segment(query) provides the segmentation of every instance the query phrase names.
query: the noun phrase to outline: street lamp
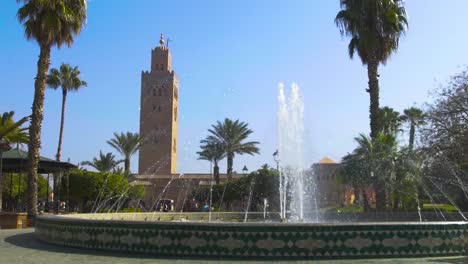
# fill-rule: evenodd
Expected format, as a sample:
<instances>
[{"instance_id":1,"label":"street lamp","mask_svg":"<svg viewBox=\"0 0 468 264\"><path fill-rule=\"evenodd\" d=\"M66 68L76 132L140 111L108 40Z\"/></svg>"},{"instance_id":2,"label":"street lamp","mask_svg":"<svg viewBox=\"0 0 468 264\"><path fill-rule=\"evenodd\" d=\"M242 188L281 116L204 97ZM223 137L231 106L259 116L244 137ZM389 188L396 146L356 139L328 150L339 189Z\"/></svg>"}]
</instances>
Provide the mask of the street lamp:
<instances>
[{"instance_id":1,"label":"street lamp","mask_svg":"<svg viewBox=\"0 0 468 264\"><path fill-rule=\"evenodd\" d=\"M245 177L246 173L247 175L248 169L245 164L242 170L244 174Z\"/></svg>"},{"instance_id":2,"label":"street lamp","mask_svg":"<svg viewBox=\"0 0 468 264\"><path fill-rule=\"evenodd\" d=\"M279 164L280 160L279 159L279 150L276 150L273 154L273 158L276 163L277 171L279 171Z\"/></svg>"},{"instance_id":3,"label":"street lamp","mask_svg":"<svg viewBox=\"0 0 468 264\"><path fill-rule=\"evenodd\" d=\"M11 148L10 144L5 141L2 139L0 139L0 181L2 181L3 175L3 152L9 151ZM2 201L0 198L0 213L2 210Z\"/></svg>"}]
</instances>

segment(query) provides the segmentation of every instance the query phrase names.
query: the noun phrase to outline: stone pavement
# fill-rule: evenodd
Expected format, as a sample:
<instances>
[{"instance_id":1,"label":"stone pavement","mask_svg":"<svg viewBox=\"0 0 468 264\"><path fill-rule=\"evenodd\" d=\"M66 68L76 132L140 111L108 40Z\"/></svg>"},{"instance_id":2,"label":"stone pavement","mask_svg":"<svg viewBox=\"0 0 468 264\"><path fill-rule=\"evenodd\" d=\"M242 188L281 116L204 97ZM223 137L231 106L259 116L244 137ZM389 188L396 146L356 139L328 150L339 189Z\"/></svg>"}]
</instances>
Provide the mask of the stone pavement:
<instances>
[{"instance_id":1,"label":"stone pavement","mask_svg":"<svg viewBox=\"0 0 468 264\"><path fill-rule=\"evenodd\" d=\"M162 259L146 256L141 256L92 251L87 250L66 248L50 245L37 240L34 236L33 229L24 229L22 230L0 230L0 264L54 264L58 263L77 264L81 263L92 264L123 264L130 263L134 264L143 263L169 263L173 264L182 263L218 263L222 261L218 260L204 260ZM329 264L349 264L353 263L366 264L376 263L381 264L407 264L405 263L414 264L418 263L431 264L461 264L468 263L468 257L455 257L451 258L411 259L346 260L342 261L315 261L314 263ZM262 263L259 261L223 261L223 263ZM282 262L272 261L267 261L266 263L312 263L311 261Z\"/></svg>"}]
</instances>

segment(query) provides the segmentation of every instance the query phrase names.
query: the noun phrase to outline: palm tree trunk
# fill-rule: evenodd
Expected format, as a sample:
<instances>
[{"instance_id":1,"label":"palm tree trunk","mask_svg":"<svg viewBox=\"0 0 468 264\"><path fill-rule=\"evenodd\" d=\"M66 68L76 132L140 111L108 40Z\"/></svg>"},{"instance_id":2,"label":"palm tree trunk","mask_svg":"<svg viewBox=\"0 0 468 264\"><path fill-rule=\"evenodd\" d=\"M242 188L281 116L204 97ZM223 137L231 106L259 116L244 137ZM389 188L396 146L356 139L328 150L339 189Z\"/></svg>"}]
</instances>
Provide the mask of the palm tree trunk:
<instances>
[{"instance_id":1,"label":"palm tree trunk","mask_svg":"<svg viewBox=\"0 0 468 264\"><path fill-rule=\"evenodd\" d=\"M227 155L227 176L229 182L232 178L233 166L233 154L229 153Z\"/></svg>"},{"instance_id":2,"label":"palm tree trunk","mask_svg":"<svg viewBox=\"0 0 468 264\"><path fill-rule=\"evenodd\" d=\"M219 184L220 182L219 167L217 162L215 159L214 164L214 177L216 184Z\"/></svg>"},{"instance_id":3,"label":"palm tree trunk","mask_svg":"<svg viewBox=\"0 0 468 264\"><path fill-rule=\"evenodd\" d=\"M60 161L61 155L61 150L63 134L64 126L65 108L66 102L67 90L63 88L62 93L63 91L62 102L61 121L60 128L58 146L57 150L56 159L58 161Z\"/></svg>"},{"instance_id":4,"label":"palm tree trunk","mask_svg":"<svg viewBox=\"0 0 468 264\"><path fill-rule=\"evenodd\" d=\"M370 126L371 132L370 134L372 139L376 139L380 129L379 118L378 113L379 115L379 94L378 71L378 61L375 55L369 60L368 67L368 81L369 87L368 91L370 96Z\"/></svg>"},{"instance_id":5,"label":"palm tree trunk","mask_svg":"<svg viewBox=\"0 0 468 264\"><path fill-rule=\"evenodd\" d=\"M124 163L124 172L126 177L128 177L130 173L130 157L126 157Z\"/></svg>"},{"instance_id":6,"label":"palm tree trunk","mask_svg":"<svg viewBox=\"0 0 468 264\"><path fill-rule=\"evenodd\" d=\"M50 63L50 51L51 47L48 45L40 45L40 56L37 64L38 68L35 84L34 98L32 108L32 116L29 131L30 139L28 147L28 168L27 166L28 180L27 207L28 218L33 221L38 212L37 203L38 205L37 188L37 173L39 162L39 152L41 145L41 130L43 118L43 109L46 84L46 78Z\"/></svg>"},{"instance_id":7,"label":"palm tree trunk","mask_svg":"<svg viewBox=\"0 0 468 264\"><path fill-rule=\"evenodd\" d=\"M410 128L409 143L409 151L412 151L413 150L414 142L415 132L415 128L414 124L411 124Z\"/></svg>"},{"instance_id":8,"label":"palm tree trunk","mask_svg":"<svg viewBox=\"0 0 468 264\"><path fill-rule=\"evenodd\" d=\"M379 90L378 73L378 69L379 61L377 60L376 53L372 51L368 64L368 80L369 87L368 91L370 96L370 127L371 131L370 135L372 140L376 139L381 129L379 117ZM376 194L376 207L377 211L381 211L385 208L386 202L386 196L384 186L381 179L377 178L374 183L374 187Z\"/></svg>"}]
</instances>

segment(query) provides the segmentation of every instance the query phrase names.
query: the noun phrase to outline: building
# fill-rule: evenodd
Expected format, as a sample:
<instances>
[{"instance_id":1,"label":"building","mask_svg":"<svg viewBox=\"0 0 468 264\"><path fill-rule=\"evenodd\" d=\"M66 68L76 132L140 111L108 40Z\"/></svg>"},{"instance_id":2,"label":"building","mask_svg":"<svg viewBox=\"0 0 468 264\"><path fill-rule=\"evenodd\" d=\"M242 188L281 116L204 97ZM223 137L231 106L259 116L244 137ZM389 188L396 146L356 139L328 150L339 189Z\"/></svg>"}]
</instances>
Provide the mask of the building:
<instances>
[{"instance_id":1,"label":"building","mask_svg":"<svg viewBox=\"0 0 468 264\"><path fill-rule=\"evenodd\" d=\"M344 200L344 192L346 188L345 184L339 181L339 171L341 167L341 164L327 157L325 157L318 162L312 165L312 169L315 180L316 187L317 193L317 200L319 207L323 208L325 207L342 204Z\"/></svg>"},{"instance_id":2,"label":"building","mask_svg":"<svg viewBox=\"0 0 468 264\"><path fill-rule=\"evenodd\" d=\"M139 153L139 174L174 174L177 170L177 158L178 112L178 94L179 84L177 76L172 69L172 63L171 54L168 47L164 45L165 41L161 33L160 41L160 45L152 50L151 55L151 71L142 71L141 80L140 124L140 134L144 141Z\"/></svg>"},{"instance_id":3,"label":"building","mask_svg":"<svg viewBox=\"0 0 468 264\"><path fill-rule=\"evenodd\" d=\"M362 202L358 199L364 199L364 193L367 200L370 205L375 205L375 193L371 185L363 189L356 190L350 185L346 175L340 175L341 173L342 164L334 160L327 157L325 157L318 162L312 165L311 170L313 176L315 180L319 208L324 208L338 206L349 205Z\"/></svg>"}]
</instances>

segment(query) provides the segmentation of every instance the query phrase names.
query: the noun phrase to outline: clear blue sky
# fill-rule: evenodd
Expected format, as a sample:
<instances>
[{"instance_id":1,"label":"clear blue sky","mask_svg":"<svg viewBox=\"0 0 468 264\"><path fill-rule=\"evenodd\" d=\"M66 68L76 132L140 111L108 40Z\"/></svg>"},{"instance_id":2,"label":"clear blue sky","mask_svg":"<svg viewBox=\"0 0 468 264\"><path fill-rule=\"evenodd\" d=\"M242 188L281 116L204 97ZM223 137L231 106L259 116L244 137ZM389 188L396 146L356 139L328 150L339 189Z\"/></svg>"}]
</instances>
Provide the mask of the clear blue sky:
<instances>
[{"instance_id":1,"label":"clear blue sky","mask_svg":"<svg viewBox=\"0 0 468 264\"><path fill-rule=\"evenodd\" d=\"M315 162L325 155L338 160L355 146L353 139L360 132L368 132L368 115L367 72L358 59L350 60L347 53L348 39L341 37L333 19L339 9L339 0L291 0L193 1L115 0L111 1L93 0L89 2L88 20L85 28L72 47L52 50L52 67L58 67L63 62L79 66L83 78L89 85L78 93L70 94L68 98L62 159L70 158L74 163L92 159L100 150L111 151L104 141L111 138L114 131L138 131L141 71L150 69L150 49L156 46L161 32L173 39L170 45L173 58L173 67L180 79L179 172L208 172L208 162L197 161L195 153L208 127L216 121L228 117L248 122L254 131L252 138L261 142L261 156L235 158L234 170L240 171L245 164L251 171L266 163L273 165L272 154L276 147L276 109L277 83L283 81L288 88L293 81L301 86L305 102L306 142L306 163ZM400 111L409 106L422 104L429 99L428 92L468 62L468 0L411 0L406 3L410 26L406 37L402 39L399 50L380 71L381 89L381 104L390 106ZM15 110L18 117L30 114L38 53L36 42L26 41L23 31L16 18L16 12L19 6L14 0L0 2L0 78L2 82L0 112ZM42 136L43 144L41 155L53 157L56 151L60 117L61 92L47 89ZM137 171L137 156L132 161L132 170ZM224 160L221 169L225 171Z\"/></svg>"}]
</instances>

